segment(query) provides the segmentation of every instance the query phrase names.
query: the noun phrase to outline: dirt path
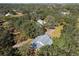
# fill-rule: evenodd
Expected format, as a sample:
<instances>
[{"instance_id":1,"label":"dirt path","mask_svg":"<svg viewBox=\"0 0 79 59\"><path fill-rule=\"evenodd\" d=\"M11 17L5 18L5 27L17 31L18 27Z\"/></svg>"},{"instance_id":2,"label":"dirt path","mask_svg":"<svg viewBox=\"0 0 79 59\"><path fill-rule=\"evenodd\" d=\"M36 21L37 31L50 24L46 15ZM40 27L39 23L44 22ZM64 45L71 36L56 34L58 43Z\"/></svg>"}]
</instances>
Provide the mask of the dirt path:
<instances>
[{"instance_id":1,"label":"dirt path","mask_svg":"<svg viewBox=\"0 0 79 59\"><path fill-rule=\"evenodd\" d=\"M32 40L33 39L29 39L26 41L24 41L20 43L13 46L13 48L17 48L23 46L25 44L31 44Z\"/></svg>"}]
</instances>

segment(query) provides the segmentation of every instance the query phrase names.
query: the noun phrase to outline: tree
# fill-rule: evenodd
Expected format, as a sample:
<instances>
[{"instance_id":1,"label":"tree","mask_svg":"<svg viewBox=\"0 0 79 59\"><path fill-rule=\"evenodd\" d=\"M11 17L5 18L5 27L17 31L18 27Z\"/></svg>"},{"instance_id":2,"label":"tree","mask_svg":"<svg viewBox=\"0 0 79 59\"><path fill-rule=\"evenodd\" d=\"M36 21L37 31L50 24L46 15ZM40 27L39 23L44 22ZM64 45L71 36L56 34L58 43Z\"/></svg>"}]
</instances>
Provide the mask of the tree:
<instances>
[{"instance_id":1,"label":"tree","mask_svg":"<svg viewBox=\"0 0 79 59\"><path fill-rule=\"evenodd\" d=\"M16 52L19 51L17 49L13 49L12 46L15 44L13 35L11 34L10 33L8 30L2 30L4 31L0 32L1 36L0 34L0 55L7 56L20 55Z\"/></svg>"}]
</instances>

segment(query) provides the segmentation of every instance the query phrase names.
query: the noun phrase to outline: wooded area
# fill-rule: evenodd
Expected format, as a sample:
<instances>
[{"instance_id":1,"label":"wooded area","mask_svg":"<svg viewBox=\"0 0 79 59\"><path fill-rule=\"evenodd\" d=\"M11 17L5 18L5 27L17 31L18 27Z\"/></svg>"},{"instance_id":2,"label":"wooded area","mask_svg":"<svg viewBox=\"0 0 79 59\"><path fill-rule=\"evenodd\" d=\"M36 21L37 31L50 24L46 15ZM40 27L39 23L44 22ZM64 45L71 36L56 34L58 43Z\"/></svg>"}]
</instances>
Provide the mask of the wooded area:
<instances>
[{"instance_id":1,"label":"wooded area","mask_svg":"<svg viewBox=\"0 0 79 59\"><path fill-rule=\"evenodd\" d=\"M30 42L28 42L22 46L17 48L13 48L13 46L22 42L27 41L31 39L33 39L38 36L44 34L46 30L45 31L45 27L49 28L52 25L50 24L56 25L56 31L52 34L53 38L52 41L53 39L53 44L49 47L50 46L45 46L39 49L39 51L37 51L35 55L42 56L63 56L61 55L66 56L78 56L79 54L79 4L75 4L75 3L73 4L0 4L0 55L7 56L28 56L29 54L29 50ZM46 23L42 23L44 24L38 22L38 20L46 21L44 22Z\"/></svg>"}]
</instances>

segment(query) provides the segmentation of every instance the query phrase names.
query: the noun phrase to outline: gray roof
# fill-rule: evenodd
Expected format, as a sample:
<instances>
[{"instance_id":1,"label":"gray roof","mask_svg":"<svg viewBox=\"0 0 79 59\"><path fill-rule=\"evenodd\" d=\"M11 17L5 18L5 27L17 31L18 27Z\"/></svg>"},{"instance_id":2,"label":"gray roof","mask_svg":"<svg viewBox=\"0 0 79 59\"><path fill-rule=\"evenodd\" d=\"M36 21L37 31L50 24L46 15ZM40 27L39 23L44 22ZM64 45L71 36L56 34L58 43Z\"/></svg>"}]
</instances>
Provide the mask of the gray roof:
<instances>
[{"instance_id":1,"label":"gray roof","mask_svg":"<svg viewBox=\"0 0 79 59\"><path fill-rule=\"evenodd\" d=\"M37 37L34 39L33 39L32 43L32 47L37 49L42 47L43 46L47 45L51 45L53 42L51 38L46 34L42 35L41 35Z\"/></svg>"}]
</instances>

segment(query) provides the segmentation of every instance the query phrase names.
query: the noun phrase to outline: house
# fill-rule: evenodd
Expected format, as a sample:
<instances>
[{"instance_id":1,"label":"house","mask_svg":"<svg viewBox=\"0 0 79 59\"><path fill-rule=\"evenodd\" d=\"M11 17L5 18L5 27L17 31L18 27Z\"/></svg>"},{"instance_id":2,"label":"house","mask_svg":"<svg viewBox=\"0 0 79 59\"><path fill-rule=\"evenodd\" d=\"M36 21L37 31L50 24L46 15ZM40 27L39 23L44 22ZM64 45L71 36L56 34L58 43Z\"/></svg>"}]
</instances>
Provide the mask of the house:
<instances>
[{"instance_id":1,"label":"house","mask_svg":"<svg viewBox=\"0 0 79 59\"><path fill-rule=\"evenodd\" d=\"M38 49L44 46L53 44L53 42L51 38L46 34L45 35L41 35L32 40L32 43L31 48Z\"/></svg>"}]
</instances>

